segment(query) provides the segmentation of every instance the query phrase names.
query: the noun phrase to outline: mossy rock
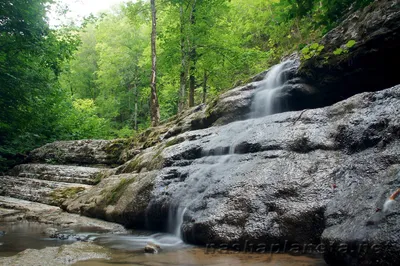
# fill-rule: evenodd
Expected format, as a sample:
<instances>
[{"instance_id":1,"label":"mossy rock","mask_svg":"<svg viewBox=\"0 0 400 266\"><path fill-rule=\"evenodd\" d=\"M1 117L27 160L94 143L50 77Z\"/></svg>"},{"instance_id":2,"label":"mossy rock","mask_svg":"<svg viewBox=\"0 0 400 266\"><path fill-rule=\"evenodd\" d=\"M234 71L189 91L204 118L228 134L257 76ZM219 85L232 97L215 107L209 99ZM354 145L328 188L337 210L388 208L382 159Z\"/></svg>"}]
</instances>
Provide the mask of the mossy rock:
<instances>
[{"instance_id":1,"label":"mossy rock","mask_svg":"<svg viewBox=\"0 0 400 266\"><path fill-rule=\"evenodd\" d=\"M177 138L173 138L173 139L168 141L165 145L165 147L169 147L175 145L176 145L185 141L185 139L181 137L175 137Z\"/></svg>"},{"instance_id":2,"label":"mossy rock","mask_svg":"<svg viewBox=\"0 0 400 266\"><path fill-rule=\"evenodd\" d=\"M84 187L68 187L70 188L57 189L50 193L51 203L54 205L61 206L64 201L75 197L82 192L86 190Z\"/></svg>"},{"instance_id":3,"label":"mossy rock","mask_svg":"<svg viewBox=\"0 0 400 266\"><path fill-rule=\"evenodd\" d=\"M142 162L142 158L139 156L138 156L132 160L131 161L127 163L126 167L124 168L122 172L125 173L140 172L143 167Z\"/></svg>"},{"instance_id":4,"label":"mossy rock","mask_svg":"<svg viewBox=\"0 0 400 266\"><path fill-rule=\"evenodd\" d=\"M119 158L124 149L129 146L130 140L128 139L116 139L118 140L113 140L110 144L103 148L103 150L108 154L106 155L110 158Z\"/></svg>"},{"instance_id":5,"label":"mossy rock","mask_svg":"<svg viewBox=\"0 0 400 266\"><path fill-rule=\"evenodd\" d=\"M123 194L128 186L134 182L135 182L136 179L134 178L121 178L121 181L108 192L106 197L105 198L106 205L115 205Z\"/></svg>"}]
</instances>

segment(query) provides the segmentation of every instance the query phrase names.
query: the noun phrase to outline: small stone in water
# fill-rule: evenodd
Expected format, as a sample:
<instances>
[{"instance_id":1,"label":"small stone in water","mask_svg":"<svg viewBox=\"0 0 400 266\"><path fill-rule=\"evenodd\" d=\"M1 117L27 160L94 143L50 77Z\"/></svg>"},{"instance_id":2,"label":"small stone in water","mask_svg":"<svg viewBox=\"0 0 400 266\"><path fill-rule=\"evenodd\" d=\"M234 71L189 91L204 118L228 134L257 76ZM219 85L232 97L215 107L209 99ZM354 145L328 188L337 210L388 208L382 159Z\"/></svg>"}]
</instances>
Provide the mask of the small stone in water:
<instances>
[{"instance_id":1,"label":"small stone in water","mask_svg":"<svg viewBox=\"0 0 400 266\"><path fill-rule=\"evenodd\" d=\"M148 243L144 249L145 253L150 253L155 254L159 253L159 252L161 249L162 248L158 245L152 243Z\"/></svg>"}]
</instances>

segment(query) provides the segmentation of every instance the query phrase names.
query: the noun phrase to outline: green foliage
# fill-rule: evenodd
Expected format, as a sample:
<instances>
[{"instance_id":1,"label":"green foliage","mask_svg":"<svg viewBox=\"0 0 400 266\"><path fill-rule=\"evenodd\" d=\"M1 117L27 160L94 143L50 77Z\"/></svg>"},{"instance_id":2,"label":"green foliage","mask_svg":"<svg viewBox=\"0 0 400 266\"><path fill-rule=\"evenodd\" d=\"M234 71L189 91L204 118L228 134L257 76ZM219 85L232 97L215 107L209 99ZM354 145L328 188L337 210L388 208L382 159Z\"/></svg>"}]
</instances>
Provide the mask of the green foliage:
<instances>
[{"instance_id":1,"label":"green foliage","mask_svg":"<svg viewBox=\"0 0 400 266\"><path fill-rule=\"evenodd\" d=\"M324 45L321 45L317 43L314 43L305 47L301 50L301 55L302 59L303 59L307 60L312 58L313 57L320 55L320 54L323 50L324 49Z\"/></svg>"},{"instance_id":2,"label":"green foliage","mask_svg":"<svg viewBox=\"0 0 400 266\"><path fill-rule=\"evenodd\" d=\"M318 3L316 4L313 11L314 13L314 18L317 26L322 27L325 33L326 32L331 29L335 26L347 15L356 10L360 8L364 7L373 2L373 0L323 0L319 1L313 1Z\"/></svg>"},{"instance_id":3,"label":"green foliage","mask_svg":"<svg viewBox=\"0 0 400 266\"><path fill-rule=\"evenodd\" d=\"M344 53L345 53L346 50L345 50L341 48L336 48L338 49L334 49L336 50L332 53L335 55L340 55Z\"/></svg>"},{"instance_id":4,"label":"green foliage","mask_svg":"<svg viewBox=\"0 0 400 266\"><path fill-rule=\"evenodd\" d=\"M69 113L64 114L60 122L60 128L65 132L60 136L64 139L68 139L107 138L110 134L110 127L109 122L105 119L97 116L97 108L94 103L93 99L77 99L72 102L72 107L66 107L69 109Z\"/></svg>"},{"instance_id":5,"label":"green foliage","mask_svg":"<svg viewBox=\"0 0 400 266\"><path fill-rule=\"evenodd\" d=\"M27 6L26 1L19 0L9 1L5 0L0 3L0 91L0 171L21 159L20 154L58 136L57 131L59 115L58 105L65 99L64 94L59 85L57 79L62 68L62 62L70 57L78 42L74 35L67 31L61 32L50 30L45 20L46 5L53 1L43 0L32 0Z\"/></svg>"},{"instance_id":6,"label":"green foliage","mask_svg":"<svg viewBox=\"0 0 400 266\"><path fill-rule=\"evenodd\" d=\"M349 52L349 48L350 50L356 43L356 41L354 40L349 40L344 46L336 49L335 50L333 53L334 55L338 55L345 54Z\"/></svg>"}]
</instances>

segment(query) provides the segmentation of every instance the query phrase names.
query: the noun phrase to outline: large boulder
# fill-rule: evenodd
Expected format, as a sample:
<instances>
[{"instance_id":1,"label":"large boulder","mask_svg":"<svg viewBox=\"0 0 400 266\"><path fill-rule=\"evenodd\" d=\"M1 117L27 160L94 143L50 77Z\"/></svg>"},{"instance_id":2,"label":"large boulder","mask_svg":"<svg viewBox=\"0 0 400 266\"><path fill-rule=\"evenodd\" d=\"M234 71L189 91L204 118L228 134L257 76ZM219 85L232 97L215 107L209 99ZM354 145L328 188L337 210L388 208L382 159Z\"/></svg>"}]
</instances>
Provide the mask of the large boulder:
<instances>
[{"instance_id":1,"label":"large boulder","mask_svg":"<svg viewBox=\"0 0 400 266\"><path fill-rule=\"evenodd\" d=\"M154 185L154 179L156 175L154 172L146 172L142 174L126 174L114 175L104 179L95 187L71 201L68 200L64 202L62 207L68 211L106 220L113 221L132 227L144 228L146 224L146 209L148 205Z\"/></svg>"}]
</instances>

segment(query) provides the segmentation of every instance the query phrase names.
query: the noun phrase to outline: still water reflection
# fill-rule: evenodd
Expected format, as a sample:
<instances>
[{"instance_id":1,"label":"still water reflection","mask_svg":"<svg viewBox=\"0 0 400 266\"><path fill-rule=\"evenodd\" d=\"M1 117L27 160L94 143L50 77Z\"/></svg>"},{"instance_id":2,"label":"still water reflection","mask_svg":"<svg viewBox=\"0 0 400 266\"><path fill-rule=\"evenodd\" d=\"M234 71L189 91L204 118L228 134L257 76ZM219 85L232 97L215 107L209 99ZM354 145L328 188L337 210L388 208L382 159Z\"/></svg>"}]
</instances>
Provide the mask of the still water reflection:
<instances>
[{"instance_id":1,"label":"still water reflection","mask_svg":"<svg viewBox=\"0 0 400 266\"><path fill-rule=\"evenodd\" d=\"M73 228L69 229L60 229L67 233L77 234L87 236L87 239L97 244L108 248L110 257L110 260L94 260L79 262L74 265L80 266L131 265L156 266L187 265L197 266L198 265L208 265L212 266L223 265L237 266L244 265L314 266L325 266L323 259L319 257L295 256L284 254L225 254L217 253L213 254L207 253L204 248L195 247L184 243L179 239L172 235L159 233L153 234L146 232L135 231L128 235L118 235L106 234L99 229L95 228ZM11 225L0 224L0 230L4 230L8 233L0 237L0 257L11 256L28 248L39 249L73 243L73 240L56 240L48 238L43 235L43 231L49 226L33 223L20 223ZM160 246L162 250L159 254L147 254L143 252L144 247L149 242Z\"/></svg>"}]
</instances>

